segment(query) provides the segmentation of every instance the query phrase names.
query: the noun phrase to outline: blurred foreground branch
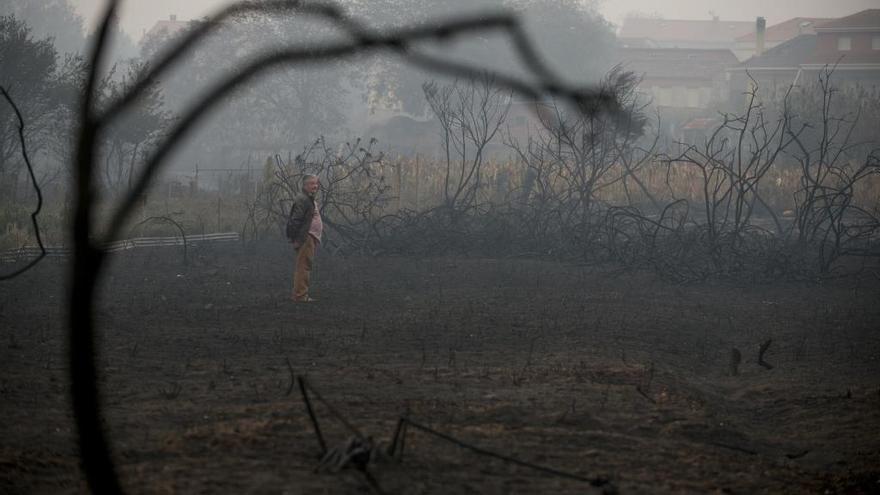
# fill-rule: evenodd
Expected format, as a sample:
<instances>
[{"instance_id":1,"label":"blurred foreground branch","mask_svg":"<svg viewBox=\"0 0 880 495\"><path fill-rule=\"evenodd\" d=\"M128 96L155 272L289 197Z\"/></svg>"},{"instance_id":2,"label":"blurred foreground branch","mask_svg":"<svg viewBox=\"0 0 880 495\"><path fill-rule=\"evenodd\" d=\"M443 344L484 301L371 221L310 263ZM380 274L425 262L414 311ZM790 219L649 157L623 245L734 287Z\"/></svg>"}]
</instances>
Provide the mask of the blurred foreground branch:
<instances>
[{"instance_id":1,"label":"blurred foreground branch","mask_svg":"<svg viewBox=\"0 0 880 495\"><path fill-rule=\"evenodd\" d=\"M0 275L0 281L9 280L25 272L38 264L46 256L46 250L42 241L40 229L37 218L42 208L43 202L42 192L35 175L27 150L24 134L25 124L24 119L18 107L4 86L0 86L0 93L12 108L18 121L18 135L20 143L22 156L27 168L31 182L37 196L37 204L34 210L30 215L36 241L40 249L40 254L24 266L8 274Z\"/></svg>"},{"instance_id":2,"label":"blurred foreground branch","mask_svg":"<svg viewBox=\"0 0 880 495\"><path fill-rule=\"evenodd\" d=\"M589 88L574 88L563 84L543 62L515 16L507 13L494 13L448 20L432 26L400 28L386 33L372 32L346 16L341 9L331 4L314 4L293 1L242 2L229 7L201 24L185 37L116 101L103 111L96 109L96 89L108 49L108 37L120 0L108 0L89 58L88 71L80 112L74 180L74 217L73 228L74 250L68 306L70 367L74 414L77 426L79 448L85 473L92 491L100 493L120 493L121 488L112 459L109 442L102 427L96 365L94 301L95 293L107 255L98 246L117 237L130 216L140 196L146 191L169 154L201 121L207 113L237 88L272 70L286 65L321 62L383 50L397 52L407 63L439 73L472 78L482 74L482 68L426 55L411 48L414 42L436 41L498 29L511 37L518 55L537 82L502 74L492 74L495 84L534 99L546 96L560 97L583 112L618 111L614 95ZM96 182L96 156L101 136L111 124L144 94L152 83L225 19L248 12L268 12L314 16L331 22L350 37L348 41L327 43L306 48L292 47L251 59L210 86L183 115L148 159L129 192L111 214L111 219L102 236L97 238L93 217L99 194Z\"/></svg>"}]
</instances>

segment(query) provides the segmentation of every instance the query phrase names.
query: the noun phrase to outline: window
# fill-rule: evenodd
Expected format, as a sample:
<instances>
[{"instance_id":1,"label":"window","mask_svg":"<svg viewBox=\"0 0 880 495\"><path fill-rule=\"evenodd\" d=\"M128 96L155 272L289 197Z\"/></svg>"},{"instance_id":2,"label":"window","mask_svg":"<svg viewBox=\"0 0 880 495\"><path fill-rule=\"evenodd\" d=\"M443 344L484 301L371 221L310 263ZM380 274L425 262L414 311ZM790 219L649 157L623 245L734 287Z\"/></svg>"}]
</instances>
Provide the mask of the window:
<instances>
[{"instance_id":1,"label":"window","mask_svg":"<svg viewBox=\"0 0 880 495\"><path fill-rule=\"evenodd\" d=\"M700 88L689 88L687 91L687 106L693 108L701 107L700 102Z\"/></svg>"},{"instance_id":2,"label":"window","mask_svg":"<svg viewBox=\"0 0 880 495\"><path fill-rule=\"evenodd\" d=\"M837 46L839 51L847 51L851 50L852 41L851 37L846 36L842 36L838 38Z\"/></svg>"},{"instance_id":3,"label":"window","mask_svg":"<svg viewBox=\"0 0 880 495\"><path fill-rule=\"evenodd\" d=\"M712 88L705 87L700 89L700 102L699 107L704 108L708 108L712 100Z\"/></svg>"},{"instance_id":4,"label":"window","mask_svg":"<svg viewBox=\"0 0 880 495\"><path fill-rule=\"evenodd\" d=\"M687 88L680 86L675 86L673 90L672 106L679 107L687 107L687 103L688 93Z\"/></svg>"},{"instance_id":5,"label":"window","mask_svg":"<svg viewBox=\"0 0 880 495\"><path fill-rule=\"evenodd\" d=\"M880 36L874 36L872 39L872 49L875 50L880 50Z\"/></svg>"},{"instance_id":6,"label":"window","mask_svg":"<svg viewBox=\"0 0 880 495\"><path fill-rule=\"evenodd\" d=\"M672 92L671 88L664 88L660 87L658 91L657 105L662 106L672 106Z\"/></svg>"}]
</instances>

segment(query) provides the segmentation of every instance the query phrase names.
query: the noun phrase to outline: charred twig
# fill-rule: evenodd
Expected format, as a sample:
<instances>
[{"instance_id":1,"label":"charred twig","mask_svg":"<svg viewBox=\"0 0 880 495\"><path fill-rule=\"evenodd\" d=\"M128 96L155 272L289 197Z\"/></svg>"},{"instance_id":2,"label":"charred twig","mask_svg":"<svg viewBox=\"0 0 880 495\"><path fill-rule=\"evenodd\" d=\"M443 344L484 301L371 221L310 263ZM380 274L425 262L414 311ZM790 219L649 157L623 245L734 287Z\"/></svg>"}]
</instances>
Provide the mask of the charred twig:
<instances>
[{"instance_id":1,"label":"charred twig","mask_svg":"<svg viewBox=\"0 0 880 495\"><path fill-rule=\"evenodd\" d=\"M812 451L810 449L806 449L804 450L799 452L793 453L788 453L786 454L786 458L794 460L794 459L798 459L803 457Z\"/></svg>"},{"instance_id":2,"label":"charred twig","mask_svg":"<svg viewBox=\"0 0 880 495\"><path fill-rule=\"evenodd\" d=\"M351 437L344 443L335 448L331 449L325 454L314 472L327 472L336 473L347 467L353 467L363 474L369 486L377 493L381 495L385 493L375 478L368 470L368 466L376 460L377 456L380 457L384 454L375 446L370 438Z\"/></svg>"},{"instance_id":3,"label":"charred twig","mask_svg":"<svg viewBox=\"0 0 880 495\"><path fill-rule=\"evenodd\" d=\"M741 363L742 359L742 355L740 351L736 348L732 348L730 352L729 359L729 372L731 376L737 376L739 372L739 367Z\"/></svg>"},{"instance_id":4,"label":"charred twig","mask_svg":"<svg viewBox=\"0 0 880 495\"><path fill-rule=\"evenodd\" d=\"M407 422L404 417L399 417L392 439L387 451L388 456L394 458L402 458L404 452Z\"/></svg>"},{"instance_id":5,"label":"charred twig","mask_svg":"<svg viewBox=\"0 0 880 495\"><path fill-rule=\"evenodd\" d=\"M321 396L319 392L306 381L305 377L301 376L300 375L299 380L301 390L307 390L313 394L317 400L323 404L335 419L339 421L343 425L355 436L361 438L366 438L358 429L342 416L342 414Z\"/></svg>"},{"instance_id":6,"label":"charred twig","mask_svg":"<svg viewBox=\"0 0 880 495\"><path fill-rule=\"evenodd\" d=\"M314 413L311 403L309 399L304 380L302 377L298 377L297 382L310 419L318 442L321 450L322 454L326 454L328 449L327 448L326 443L321 432L317 418Z\"/></svg>"},{"instance_id":7,"label":"charred twig","mask_svg":"<svg viewBox=\"0 0 880 495\"><path fill-rule=\"evenodd\" d=\"M180 394L183 387L179 383L175 382L168 385L168 387L160 389L160 392L163 398L170 400L176 399Z\"/></svg>"},{"instance_id":8,"label":"charred twig","mask_svg":"<svg viewBox=\"0 0 880 495\"><path fill-rule=\"evenodd\" d=\"M654 365L652 361L648 366L644 367L643 371L638 384L635 387L638 392L651 403L656 404L656 400L650 395L651 387L654 376Z\"/></svg>"},{"instance_id":9,"label":"charred twig","mask_svg":"<svg viewBox=\"0 0 880 495\"><path fill-rule=\"evenodd\" d=\"M758 452L742 447L734 445L724 443L720 442L708 442L709 445L736 451L751 455L757 455Z\"/></svg>"},{"instance_id":10,"label":"charred twig","mask_svg":"<svg viewBox=\"0 0 880 495\"><path fill-rule=\"evenodd\" d=\"M652 397L644 390L640 384L635 386L636 391L643 397L647 400L653 404L656 404L656 400Z\"/></svg>"},{"instance_id":11,"label":"charred twig","mask_svg":"<svg viewBox=\"0 0 880 495\"><path fill-rule=\"evenodd\" d=\"M596 477L590 478L544 466L538 465L503 454L498 453L487 450L475 445L465 442L426 426L415 422L410 419L405 417L401 417L398 426L402 423L413 427L418 430L478 454L498 459L516 465L556 476L588 483L593 486L599 487L608 485L610 482L607 478L601 477ZM406 429L400 437L402 442L405 435Z\"/></svg>"},{"instance_id":12,"label":"charred twig","mask_svg":"<svg viewBox=\"0 0 880 495\"><path fill-rule=\"evenodd\" d=\"M286 356L285 360L287 368L289 372L290 377L290 381L288 387L286 391L285 396L289 396L294 388L296 382L296 378L294 370L289 359Z\"/></svg>"},{"instance_id":13,"label":"charred twig","mask_svg":"<svg viewBox=\"0 0 880 495\"><path fill-rule=\"evenodd\" d=\"M327 470L335 473L348 466L354 466L365 475L370 486L381 493L381 489L376 481L367 470L369 464L378 456L386 455L392 458L401 459L409 426L426 433L481 455L492 457L510 463L549 474L588 483L593 486L599 487L608 485L610 481L603 477L590 478L521 460L507 455L496 453L457 439L451 436L415 422L405 416L399 417L389 446L384 453L379 450L370 437L365 437L349 423L300 376L297 380L311 421L323 453L323 457L316 471ZM322 435L308 395L310 390L330 411L333 415L348 428L353 431L354 436L338 447L328 450Z\"/></svg>"},{"instance_id":14,"label":"charred twig","mask_svg":"<svg viewBox=\"0 0 880 495\"><path fill-rule=\"evenodd\" d=\"M132 227L133 231L136 227L141 227L146 224L153 221L160 221L168 223L176 227L180 234L183 244L183 253L184 265L188 264L188 247L186 234L181 224L168 216L152 216L141 221Z\"/></svg>"},{"instance_id":15,"label":"charred twig","mask_svg":"<svg viewBox=\"0 0 880 495\"><path fill-rule=\"evenodd\" d=\"M319 393L307 383L303 376L297 378L298 384L317 438L322 451L322 459L314 471L318 472L322 471L337 472L347 467L352 466L362 473L370 487L380 494L384 493L377 481L368 470L368 464L374 461L376 457L384 454L380 449L376 448L371 438L363 436L358 430L342 417L340 413L321 397ZM355 434L344 443L332 449L328 449L325 442L309 399L308 391L312 392L318 400L322 402L332 415Z\"/></svg>"},{"instance_id":16,"label":"charred twig","mask_svg":"<svg viewBox=\"0 0 880 495\"><path fill-rule=\"evenodd\" d=\"M764 356L767 351L772 343L772 338L769 338L764 342L760 345L758 359L757 363L761 366L768 370L773 369L774 366L768 363L764 360Z\"/></svg>"},{"instance_id":17,"label":"charred twig","mask_svg":"<svg viewBox=\"0 0 880 495\"><path fill-rule=\"evenodd\" d=\"M374 446L370 439L364 439L356 437L351 437L343 444L336 448L329 450L323 457L314 471L319 472L326 471L335 473L349 466L353 466L362 471L366 471L367 464L370 462Z\"/></svg>"},{"instance_id":18,"label":"charred twig","mask_svg":"<svg viewBox=\"0 0 880 495\"><path fill-rule=\"evenodd\" d=\"M536 336L530 339L529 348L525 365L523 367L523 372L532 365L532 359L534 351L535 344L537 340L538 340L540 336Z\"/></svg>"}]
</instances>

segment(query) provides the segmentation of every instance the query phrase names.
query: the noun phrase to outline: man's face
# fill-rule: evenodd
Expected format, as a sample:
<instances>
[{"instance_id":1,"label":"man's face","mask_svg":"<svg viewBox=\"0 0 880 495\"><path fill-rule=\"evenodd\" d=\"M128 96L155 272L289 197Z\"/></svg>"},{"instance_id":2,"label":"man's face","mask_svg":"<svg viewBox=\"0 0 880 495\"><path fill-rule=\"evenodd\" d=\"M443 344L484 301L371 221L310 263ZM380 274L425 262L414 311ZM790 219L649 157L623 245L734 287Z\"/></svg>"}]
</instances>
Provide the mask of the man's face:
<instances>
[{"instance_id":1,"label":"man's face","mask_svg":"<svg viewBox=\"0 0 880 495\"><path fill-rule=\"evenodd\" d=\"M308 179L304 182L303 189L304 192L310 195L314 195L317 191L319 187L319 183L318 179L313 177Z\"/></svg>"}]
</instances>

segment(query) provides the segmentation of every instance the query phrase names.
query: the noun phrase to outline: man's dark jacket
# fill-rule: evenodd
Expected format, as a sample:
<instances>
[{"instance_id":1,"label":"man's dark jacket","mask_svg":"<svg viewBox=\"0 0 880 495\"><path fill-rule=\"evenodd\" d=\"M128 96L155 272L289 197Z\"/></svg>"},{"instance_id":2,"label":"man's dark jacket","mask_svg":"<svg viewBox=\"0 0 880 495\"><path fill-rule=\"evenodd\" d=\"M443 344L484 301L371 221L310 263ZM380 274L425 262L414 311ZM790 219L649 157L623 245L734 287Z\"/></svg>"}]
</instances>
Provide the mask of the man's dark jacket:
<instances>
[{"instance_id":1,"label":"man's dark jacket","mask_svg":"<svg viewBox=\"0 0 880 495\"><path fill-rule=\"evenodd\" d=\"M315 211L316 206L314 198L304 193L299 193L294 199L288 219L286 230L286 234L289 240L293 242L304 243L308 234Z\"/></svg>"}]
</instances>

